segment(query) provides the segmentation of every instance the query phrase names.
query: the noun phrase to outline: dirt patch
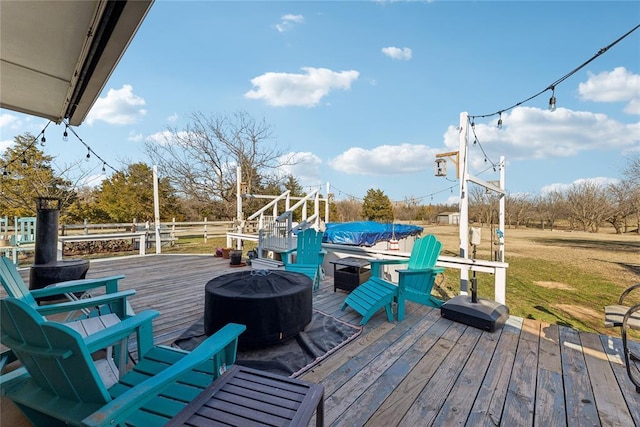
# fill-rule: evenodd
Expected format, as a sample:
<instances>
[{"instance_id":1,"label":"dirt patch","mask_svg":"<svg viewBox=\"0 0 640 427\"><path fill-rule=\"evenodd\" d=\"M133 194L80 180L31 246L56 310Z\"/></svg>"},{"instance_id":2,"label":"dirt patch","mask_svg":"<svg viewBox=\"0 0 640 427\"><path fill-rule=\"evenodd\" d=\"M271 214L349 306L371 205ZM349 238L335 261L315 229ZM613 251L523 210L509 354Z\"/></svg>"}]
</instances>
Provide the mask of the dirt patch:
<instances>
[{"instance_id":1,"label":"dirt patch","mask_svg":"<svg viewBox=\"0 0 640 427\"><path fill-rule=\"evenodd\" d=\"M572 290L576 289L567 284L559 282L549 281L536 281L532 283L536 284L535 285L550 289Z\"/></svg>"},{"instance_id":2,"label":"dirt patch","mask_svg":"<svg viewBox=\"0 0 640 427\"><path fill-rule=\"evenodd\" d=\"M569 314L575 318L587 321L596 318L602 318L602 313L592 309L582 306L573 305L565 304L556 304L551 306L563 311Z\"/></svg>"}]
</instances>

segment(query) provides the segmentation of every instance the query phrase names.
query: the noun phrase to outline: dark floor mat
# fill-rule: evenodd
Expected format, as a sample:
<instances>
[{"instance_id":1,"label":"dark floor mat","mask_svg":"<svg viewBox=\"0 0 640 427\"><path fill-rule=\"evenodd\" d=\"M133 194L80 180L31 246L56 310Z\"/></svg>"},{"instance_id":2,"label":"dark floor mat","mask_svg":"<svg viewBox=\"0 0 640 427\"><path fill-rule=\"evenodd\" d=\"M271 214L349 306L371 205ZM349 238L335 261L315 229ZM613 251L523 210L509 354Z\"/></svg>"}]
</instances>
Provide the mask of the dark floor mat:
<instances>
[{"instance_id":1,"label":"dark floor mat","mask_svg":"<svg viewBox=\"0 0 640 427\"><path fill-rule=\"evenodd\" d=\"M298 376L361 334L362 328L342 321L334 317L314 309L311 322L296 336L285 341L262 348L252 349L238 349L236 364L288 376ZM205 339L203 317L174 341L173 345L186 350L191 350Z\"/></svg>"}]
</instances>

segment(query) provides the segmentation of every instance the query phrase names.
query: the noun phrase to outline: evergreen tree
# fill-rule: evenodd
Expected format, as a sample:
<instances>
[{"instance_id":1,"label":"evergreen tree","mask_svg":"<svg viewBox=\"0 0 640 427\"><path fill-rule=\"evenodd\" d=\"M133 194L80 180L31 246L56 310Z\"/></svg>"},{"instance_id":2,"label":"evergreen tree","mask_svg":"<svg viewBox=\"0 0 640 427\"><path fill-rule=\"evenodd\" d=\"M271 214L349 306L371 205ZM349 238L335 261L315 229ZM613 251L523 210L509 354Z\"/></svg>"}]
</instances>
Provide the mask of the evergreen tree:
<instances>
[{"instance_id":1,"label":"evergreen tree","mask_svg":"<svg viewBox=\"0 0 640 427\"><path fill-rule=\"evenodd\" d=\"M9 217L36 216L36 197L42 197L57 198L61 200L61 209L74 202L76 195L71 182L56 174L51 165L53 157L45 154L40 148L36 137L29 133L14 137L15 143L6 149L2 156L1 164L2 180L0 184L0 213Z\"/></svg>"},{"instance_id":2,"label":"evergreen tree","mask_svg":"<svg viewBox=\"0 0 640 427\"><path fill-rule=\"evenodd\" d=\"M394 218L393 206L389 198L385 195L383 191L378 189L369 189L363 201L362 212L363 217L368 220L382 222L393 222Z\"/></svg>"},{"instance_id":3,"label":"evergreen tree","mask_svg":"<svg viewBox=\"0 0 640 427\"><path fill-rule=\"evenodd\" d=\"M122 223L129 222L135 219L139 222L154 221L153 171L151 167L143 163L136 163L128 166L125 172L119 171L113 174L110 178L103 181L100 187L96 190L95 207L89 212L94 212L100 216L107 215L110 221ZM184 216L178 199L167 178L159 178L158 189L160 205L160 219L166 221L172 219L182 220Z\"/></svg>"}]
</instances>

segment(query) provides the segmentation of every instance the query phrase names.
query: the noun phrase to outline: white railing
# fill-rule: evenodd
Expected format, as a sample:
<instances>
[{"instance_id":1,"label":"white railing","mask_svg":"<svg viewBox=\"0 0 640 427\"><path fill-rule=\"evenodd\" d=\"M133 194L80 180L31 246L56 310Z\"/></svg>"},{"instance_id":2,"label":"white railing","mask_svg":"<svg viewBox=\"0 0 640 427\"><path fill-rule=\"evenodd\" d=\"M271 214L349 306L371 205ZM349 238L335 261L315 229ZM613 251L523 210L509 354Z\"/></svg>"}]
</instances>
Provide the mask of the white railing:
<instances>
[{"instance_id":1,"label":"white railing","mask_svg":"<svg viewBox=\"0 0 640 427\"><path fill-rule=\"evenodd\" d=\"M435 266L457 269L461 271L472 272L490 273L494 275L494 300L501 304L506 304L506 271L509 263L484 260L474 260L440 255ZM337 254L347 255L354 255L373 258L408 259L411 253L385 250L378 250L360 246L340 245L323 243L322 246L328 252L324 259L326 264L332 259L332 255L339 257ZM329 266L325 266L325 271L328 267Z\"/></svg>"}]
</instances>

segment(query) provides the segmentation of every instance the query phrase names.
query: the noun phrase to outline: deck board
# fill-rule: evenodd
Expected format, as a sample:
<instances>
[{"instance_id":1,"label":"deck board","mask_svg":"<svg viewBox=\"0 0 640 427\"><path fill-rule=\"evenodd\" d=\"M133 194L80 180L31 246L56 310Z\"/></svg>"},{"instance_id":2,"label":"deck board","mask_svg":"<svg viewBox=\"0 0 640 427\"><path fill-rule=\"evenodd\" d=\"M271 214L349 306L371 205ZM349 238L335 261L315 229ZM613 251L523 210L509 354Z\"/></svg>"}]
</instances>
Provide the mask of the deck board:
<instances>
[{"instance_id":1,"label":"deck board","mask_svg":"<svg viewBox=\"0 0 640 427\"><path fill-rule=\"evenodd\" d=\"M490 333L442 318L438 310L408 302L405 321L388 323L383 309L371 319L357 338L303 374L300 379L321 383L325 388L325 424L337 426L424 426L428 425L511 426L640 425L640 397L628 379L621 355L621 342L613 328L611 336L581 332L565 327L512 316L501 330ZM92 261L87 278L124 273L126 277L120 283L120 289L136 289L136 294L130 300L135 312L153 308L161 313L154 321L154 337L157 344L169 344L204 314L204 285L214 277L238 270L229 266L229 260L210 256L182 255L147 255ZM314 308L348 323L358 324L362 317L349 307L341 310L346 292L333 292L333 277L327 276L313 297ZM29 273L27 269L21 271L24 278Z\"/></svg>"}]
</instances>

